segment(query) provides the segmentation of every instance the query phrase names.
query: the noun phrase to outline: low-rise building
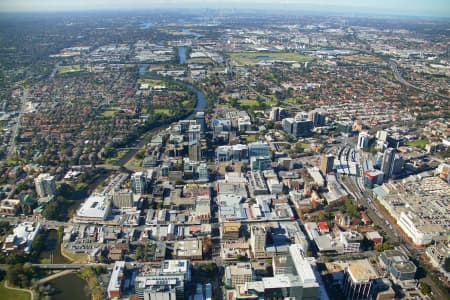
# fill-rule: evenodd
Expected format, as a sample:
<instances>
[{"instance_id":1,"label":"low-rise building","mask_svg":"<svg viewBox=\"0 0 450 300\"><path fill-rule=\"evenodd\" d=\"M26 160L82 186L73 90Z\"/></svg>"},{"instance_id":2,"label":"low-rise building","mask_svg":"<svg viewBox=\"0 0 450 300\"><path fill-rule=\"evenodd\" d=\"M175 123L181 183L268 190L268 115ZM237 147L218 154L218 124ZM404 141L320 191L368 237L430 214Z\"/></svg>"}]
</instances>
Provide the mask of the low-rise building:
<instances>
[{"instance_id":1,"label":"low-rise building","mask_svg":"<svg viewBox=\"0 0 450 300\"><path fill-rule=\"evenodd\" d=\"M382 252L379 258L380 260L380 264L385 268L387 272L389 272L394 279L399 280L412 280L414 279L417 268L414 263L410 261L406 255L397 250L387 250Z\"/></svg>"},{"instance_id":2,"label":"low-rise building","mask_svg":"<svg viewBox=\"0 0 450 300\"><path fill-rule=\"evenodd\" d=\"M39 233L42 227L40 223L27 222L23 222L16 225L14 229L12 234L6 236L3 246L2 250L5 252L18 252L22 251L26 253L30 253L32 245L32 243L35 238Z\"/></svg>"},{"instance_id":3,"label":"low-rise building","mask_svg":"<svg viewBox=\"0 0 450 300\"><path fill-rule=\"evenodd\" d=\"M103 223L109 217L111 210L111 197L108 195L94 194L87 198L81 206L76 212L74 218L74 222L79 223Z\"/></svg>"},{"instance_id":4,"label":"low-rise building","mask_svg":"<svg viewBox=\"0 0 450 300\"><path fill-rule=\"evenodd\" d=\"M203 245L202 240L196 239L194 240L189 240L177 241L174 243L173 250L173 254L174 258L178 259L182 259L201 260L203 257Z\"/></svg>"}]
</instances>

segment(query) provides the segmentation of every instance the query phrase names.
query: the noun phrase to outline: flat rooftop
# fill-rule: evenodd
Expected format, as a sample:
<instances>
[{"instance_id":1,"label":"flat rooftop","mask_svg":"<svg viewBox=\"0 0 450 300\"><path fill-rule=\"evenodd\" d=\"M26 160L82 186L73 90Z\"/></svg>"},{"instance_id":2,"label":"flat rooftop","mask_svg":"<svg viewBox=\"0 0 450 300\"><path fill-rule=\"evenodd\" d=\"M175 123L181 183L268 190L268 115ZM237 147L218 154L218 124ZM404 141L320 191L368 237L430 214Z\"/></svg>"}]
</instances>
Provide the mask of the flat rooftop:
<instances>
[{"instance_id":1,"label":"flat rooftop","mask_svg":"<svg viewBox=\"0 0 450 300\"><path fill-rule=\"evenodd\" d=\"M99 195L95 194L87 198L80 208L76 213L76 217L87 218L96 218L100 219L105 220L108 214L111 200L109 196L103 195Z\"/></svg>"},{"instance_id":2,"label":"flat rooftop","mask_svg":"<svg viewBox=\"0 0 450 300\"><path fill-rule=\"evenodd\" d=\"M375 279L379 278L379 276L367 259L363 260L358 260L352 261L350 262L347 270L352 279L353 283L365 283Z\"/></svg>"}]
</instances>

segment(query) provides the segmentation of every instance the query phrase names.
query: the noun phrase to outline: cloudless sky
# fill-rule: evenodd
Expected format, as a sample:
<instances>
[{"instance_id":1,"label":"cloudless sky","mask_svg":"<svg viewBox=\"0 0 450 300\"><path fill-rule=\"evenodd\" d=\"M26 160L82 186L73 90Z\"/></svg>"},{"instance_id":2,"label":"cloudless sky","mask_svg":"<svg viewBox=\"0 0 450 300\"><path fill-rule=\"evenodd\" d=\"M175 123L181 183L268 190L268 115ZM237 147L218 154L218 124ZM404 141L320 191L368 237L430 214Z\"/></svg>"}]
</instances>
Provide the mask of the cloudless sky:
<instances>
[{"instance_id":1,"label":"cloudless sky","mask_svg":"<svg viewBox=\"0 0 450 300\"><path fill-rule=\"evenodd\" d=\"M428 16L450 17L450 0L334 0L0 0L0 11L62 11L85 10L105 10L157 8L216 8L271 9L307 11L346 12L354 13L358 12L393 15Z\"/></svg>"}]
</instances>

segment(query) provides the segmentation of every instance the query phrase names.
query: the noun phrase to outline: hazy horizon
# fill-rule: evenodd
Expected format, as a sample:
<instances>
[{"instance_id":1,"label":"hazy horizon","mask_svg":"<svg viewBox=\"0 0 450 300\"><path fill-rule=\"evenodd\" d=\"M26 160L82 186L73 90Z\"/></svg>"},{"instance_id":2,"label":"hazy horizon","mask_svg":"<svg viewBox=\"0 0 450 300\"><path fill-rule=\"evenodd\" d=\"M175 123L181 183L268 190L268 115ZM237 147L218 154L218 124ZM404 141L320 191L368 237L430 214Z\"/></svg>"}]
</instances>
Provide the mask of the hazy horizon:
<instances>
[{"instance_id":1,"label":"hazy horizon","mask_svg":"<svg viewBox=\"0 0 450 300\"><path fill-rule=\"evenodd\" d=\"M230 0L226 1L210 0L188 0L184 1L166 0L153 0L149 1L141 0L132 0L125 2L117 0L89 0L67 1L62 3L58 0L42 0L38 2L31 0L17 0L6 3L4 2L0 3L0 12L49 12L90 11L123 10L176 9L178 8L199 9L238 9L246 10L251 9L299 12L350 13L348 14L358 13L376 15L420 16L431 17L450 17L450 6L447 0L431 0L427 1L409 0L399 0L395 1L381 0L377 1L371 0L361 0L357 2L349 0L318 0L314 1L310 0L284 0L280 1L258 0Z\"/></svg>"}]
</instances>

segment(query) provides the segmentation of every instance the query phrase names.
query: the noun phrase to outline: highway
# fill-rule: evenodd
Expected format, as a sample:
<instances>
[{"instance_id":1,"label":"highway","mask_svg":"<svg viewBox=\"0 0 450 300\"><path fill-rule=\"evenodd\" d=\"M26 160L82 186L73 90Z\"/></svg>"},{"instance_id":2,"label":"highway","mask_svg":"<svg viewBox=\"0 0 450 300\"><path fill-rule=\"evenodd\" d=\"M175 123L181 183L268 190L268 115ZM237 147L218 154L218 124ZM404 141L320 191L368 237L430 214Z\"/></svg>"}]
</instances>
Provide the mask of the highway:
<instances>
[{"instance_id":1,"label":"highway","mask_svg":"<svg viewBox=\"0 0 450 300\"><path fill-rule=\"evenodd\" d=\"M391 60L389 60L389 65L394 74L395 79L401 83L402 84L409 87L420 91L426 93L431 94L450 100L450 97L433 91L429 91L421 87L412 84L405 80L401 75L395 62Z\"/></svg>"}]
</instances>

